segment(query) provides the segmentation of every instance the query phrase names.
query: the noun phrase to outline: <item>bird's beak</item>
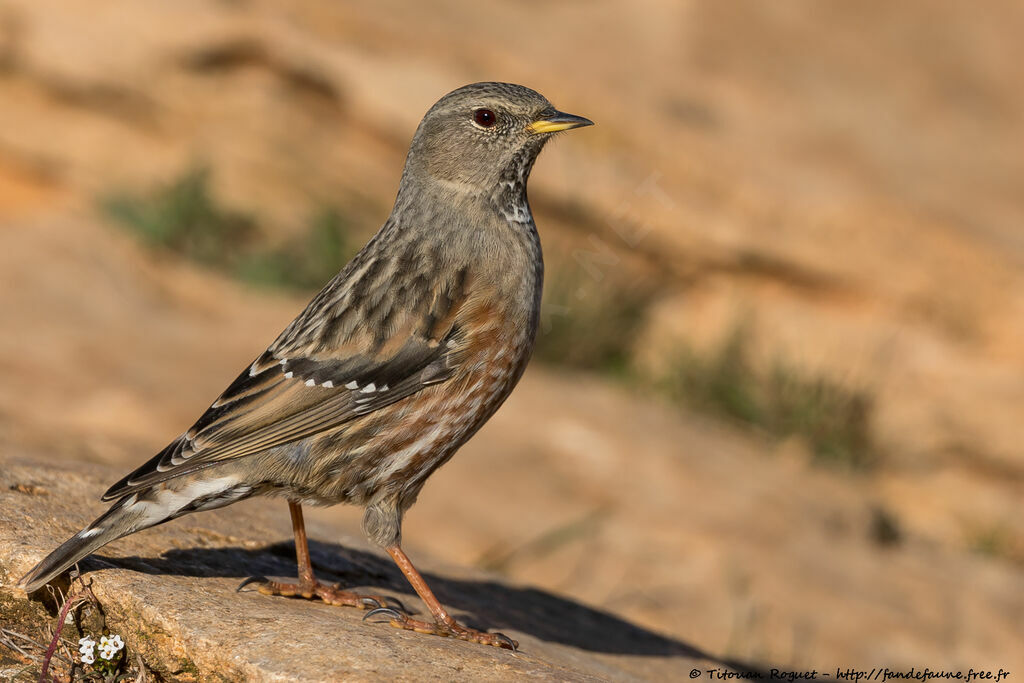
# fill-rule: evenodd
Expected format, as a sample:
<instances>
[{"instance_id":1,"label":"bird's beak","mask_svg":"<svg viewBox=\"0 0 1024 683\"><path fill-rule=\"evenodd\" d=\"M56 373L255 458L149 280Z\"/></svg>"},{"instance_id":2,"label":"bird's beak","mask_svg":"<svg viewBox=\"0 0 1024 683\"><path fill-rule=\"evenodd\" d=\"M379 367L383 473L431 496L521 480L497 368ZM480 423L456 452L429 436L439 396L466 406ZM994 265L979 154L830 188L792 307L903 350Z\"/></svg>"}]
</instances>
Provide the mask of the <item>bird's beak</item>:
<instances>
[{"instance_id":1,"label":"bird's beak","mask_svg":"<svg viewBox=\"0 0 1024 683\"><path fill-rule=\"evenodd\" d=\"M536 134L551 133L568 130L580 127L593 125L593 122L586 118L561 112L555 112L552 115L546 116L534 122L527 126L527 130L531 133Z\"/></svg>"}]
</instances>

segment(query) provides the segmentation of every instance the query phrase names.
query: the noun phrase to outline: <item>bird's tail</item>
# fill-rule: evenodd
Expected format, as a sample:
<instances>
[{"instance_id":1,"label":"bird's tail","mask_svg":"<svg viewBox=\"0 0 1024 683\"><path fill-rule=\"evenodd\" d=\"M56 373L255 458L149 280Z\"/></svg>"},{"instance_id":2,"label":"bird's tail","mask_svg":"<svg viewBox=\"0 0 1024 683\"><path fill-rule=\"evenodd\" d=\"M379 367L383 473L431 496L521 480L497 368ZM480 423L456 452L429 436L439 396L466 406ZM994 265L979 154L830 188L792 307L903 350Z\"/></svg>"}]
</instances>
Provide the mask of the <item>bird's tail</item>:
<instances>
[{"instance_id":1,"label":"bird's tail","mask_svg":"<svg viewBox=\"0 0 1024 683\"><path fill-rule=\"evenodd\" d=\"M72 565L106 544L126 535L164 521L167 517L152 515L152 501L139 501L137 496L133 494L118 501L105 513L84 529L75 534L47 556L19 581L19 587L30 593L40 588Z\"/></svg>"},{"instance_id":2,"label":"bird's tail","mask_svg":"<svg viewBox=\"0 0 1024 683\"><path fill-rule=\"evenodd\" d=\"M19 581L19 586L27 592L32 592L40 588L72 565L103 546L126 535L148 528L192 512L217 508L235 502L252 494L253 487L240 485L234 477L211 477L203 475L192 479L179 479L172 485L165 484L126 495L112 505L110 509L90 525L73 536L46 557Z\"/></svg>"}]
</instances>

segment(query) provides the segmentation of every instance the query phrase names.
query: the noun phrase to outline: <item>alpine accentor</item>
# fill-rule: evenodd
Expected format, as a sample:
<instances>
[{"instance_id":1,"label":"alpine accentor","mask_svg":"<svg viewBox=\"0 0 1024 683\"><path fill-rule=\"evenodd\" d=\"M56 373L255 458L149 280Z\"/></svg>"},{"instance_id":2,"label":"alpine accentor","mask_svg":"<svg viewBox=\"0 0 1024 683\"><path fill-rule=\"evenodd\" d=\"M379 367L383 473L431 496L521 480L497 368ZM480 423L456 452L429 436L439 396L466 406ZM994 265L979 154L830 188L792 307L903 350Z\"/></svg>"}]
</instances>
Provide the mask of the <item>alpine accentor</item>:
<instances>
[{"instance_id":1,"label":"alpine accentor","mask_svg":"<svg viewBox=\"0 0 1024 683\"><path fill-rule=\"evenodd\" d=\"M428 477L482 426L515 387L531 354L537 329L543 277L541 247L527 198L526 183L536 157L553 133L591 124L589 120L557 111L544 97L529 88L505 83L476 83L448 93L427 112L413 138L392 213L377 234L182 436L108 490L102 500L116 501L108 511L45 558L20 583L29 592L39 588L79 560L112 540L192 512L214 509L254 495L277 495L288 500L295 533L299 581L292 584L259 579L261 593L319 598L331 604L377 607L395 626L509 648L517 646L509 637L462 627L445 611L400 547L402 518ZM436 623L416 621L370 596L362 596L317 582L311 568L300 504L317 505L348 503L366 507L362 523L367 536L390 554L430 610Z\"/></svg>"}]
</instances>

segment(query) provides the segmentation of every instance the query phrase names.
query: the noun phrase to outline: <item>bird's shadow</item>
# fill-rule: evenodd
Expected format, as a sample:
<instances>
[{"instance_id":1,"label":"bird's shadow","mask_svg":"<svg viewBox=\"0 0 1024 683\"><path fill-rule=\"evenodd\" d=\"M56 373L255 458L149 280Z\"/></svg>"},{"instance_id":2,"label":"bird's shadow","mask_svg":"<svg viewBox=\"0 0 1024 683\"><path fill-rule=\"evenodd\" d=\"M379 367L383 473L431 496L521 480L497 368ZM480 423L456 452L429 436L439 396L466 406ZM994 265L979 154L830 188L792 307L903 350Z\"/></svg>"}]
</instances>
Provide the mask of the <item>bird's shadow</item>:
<instances>
[{"instance_id":1,"label":"bird's shadow","mask_svg":"<svg viewBox=\"0 0 1024 683\"><path fill-rule=\"evenodd\" d=\"M686 643L643 628L611 614L536 588L511 586L488 580L461 579L426 573L424 577L444 604L468 612L467 624L480 628L509 629L527 633L543 641L558 643L588 651L624 655L701 658L736 668L747 669L742 663L721 660ZM157 557L116 558L98 555L82 563L82 570L104 566L115 566L154 575L243 578L254 575L277 577L295 577L294 544L283 542L256 549L233 547L173 549ZM422 609L406 580L390 560L366 551L328 543L310 541L310 549L317 576L326 581L337 581L342 587L387 589L402 594L402 601L411 609Z\"/></svg>"}]
</instances>

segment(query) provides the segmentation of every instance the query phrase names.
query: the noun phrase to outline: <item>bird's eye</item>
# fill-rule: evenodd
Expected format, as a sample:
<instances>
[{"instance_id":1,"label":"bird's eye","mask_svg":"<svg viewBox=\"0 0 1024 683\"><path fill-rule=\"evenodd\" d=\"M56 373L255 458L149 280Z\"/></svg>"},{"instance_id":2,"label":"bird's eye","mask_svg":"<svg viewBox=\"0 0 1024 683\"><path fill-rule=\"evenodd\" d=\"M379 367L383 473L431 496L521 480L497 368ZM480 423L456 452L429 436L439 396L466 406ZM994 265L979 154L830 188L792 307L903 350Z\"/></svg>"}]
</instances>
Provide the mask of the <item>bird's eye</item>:
<instances>
[{"instance_id":1,"label":"bird's eye","mask_svg":"<svg viewBox=\"0 0 1024 683\"><path fill-rule=\"evenodd\" d=\"M492 127L496 122L496 115L492 110L484 108L475 110L474 115L474 120L478 126L486 128Z\"/></svg>"}]
</instances>

